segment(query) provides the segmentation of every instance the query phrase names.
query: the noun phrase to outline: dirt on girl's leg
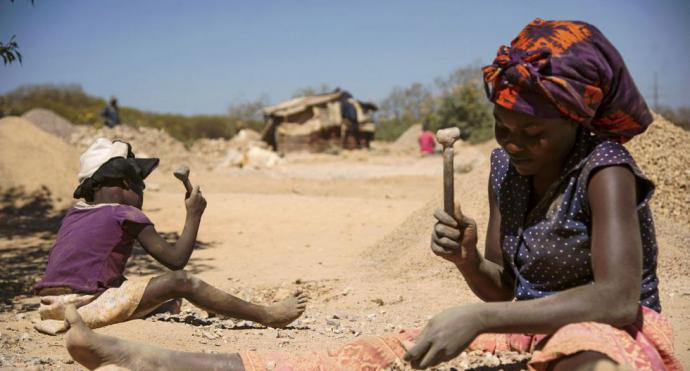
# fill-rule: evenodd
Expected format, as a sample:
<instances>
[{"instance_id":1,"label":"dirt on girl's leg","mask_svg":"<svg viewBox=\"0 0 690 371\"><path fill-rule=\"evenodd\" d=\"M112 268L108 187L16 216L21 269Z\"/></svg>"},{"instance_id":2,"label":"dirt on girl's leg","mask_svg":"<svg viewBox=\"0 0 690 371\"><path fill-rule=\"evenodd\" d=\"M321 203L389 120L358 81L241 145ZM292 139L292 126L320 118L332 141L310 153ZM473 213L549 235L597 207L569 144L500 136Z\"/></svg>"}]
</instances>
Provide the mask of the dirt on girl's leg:
<instances>
[{"instance_id":1,"label":"dirt on girl's leg","mask_svg":"<svg viewBox=\"0 0 690 371\"><path fill-rule=\"evenodd\" d=\"M138 307L135 312L149 311L170 299L184 298L196 306L208 311L226 316L253 321L272 327L284 327L302 315L306 307L307 296L299 291L294 292L290 297L278 303L268 306L258 305L247 302L214 287L185 271L174 271L155 277L149 281Z\"/></svg>"},{"instance_id":2,"label":"dirt on girl's leg","mask_svg":"<svg viewBox=\"0 0 690 371\"><path fill-rule=\"evenodd\" d=\"M66 308L65 317L70 328L65 337L67 349L73 359L89 369L93 369L107 365L114 365L132 370L149 369L183 370L202 369L245 370L238 354L213 354L178 352L155 347L144 344L127 341L108 336L97 334L87 327L73 305Z\"/></svg>"}]
</instances>

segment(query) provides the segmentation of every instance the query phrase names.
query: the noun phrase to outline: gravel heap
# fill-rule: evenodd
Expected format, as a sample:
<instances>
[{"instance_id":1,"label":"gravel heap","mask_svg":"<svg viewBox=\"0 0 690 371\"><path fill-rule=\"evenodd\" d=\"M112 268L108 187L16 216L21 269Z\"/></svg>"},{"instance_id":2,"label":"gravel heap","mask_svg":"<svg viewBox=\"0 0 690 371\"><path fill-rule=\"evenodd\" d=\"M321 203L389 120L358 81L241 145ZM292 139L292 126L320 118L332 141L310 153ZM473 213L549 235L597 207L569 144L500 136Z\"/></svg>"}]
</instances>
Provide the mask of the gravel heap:
<instances>
[{"instance_id":1,"label":"gravel heap","mask_svg":"<svg viewBox=\"0 0 690 371\"><path fill-rule=\"evenodd\" d=\"M185 146L162 129L143 127L133 127L125 125L120 125L112 129L106 127L98 128L83 126L75 127L75 131L70 138L69 142L75 146L77 150L81 153L85 150L98 138L103 137L113 140L117 139L122 140L131 144L137 157L157 157L161 159L160 164L160 168L164 170L170 170L178 166L183 163L189 163L190 153Z\"/></svg>"},{"instance_id":2,"label":"gravel heap","mask_svg":"<svg viewBox=\"0 0 690 371\"><path fill-rule=\"evenodd\" d=\"M69 140L75 129L73 124L66 119L52 111L40 108L35 108L25 113L20 117L31 122L39 128L64 140Z\"/></svg>"},{"instance_id":3,"label":"gravel heap","mask_svg":"<svg viewBox=\"0 0 690 371\"><path fill-rule=\"evenodd\" d=\"M651 203L654 213L660 213L682 223L690 225L690 214L688 210L690 203L690 133L668 121L661 116L655 114L655 120L645 132L625 144L642 170L656 185L656 190Z\"/></svg>"}]
</instances>

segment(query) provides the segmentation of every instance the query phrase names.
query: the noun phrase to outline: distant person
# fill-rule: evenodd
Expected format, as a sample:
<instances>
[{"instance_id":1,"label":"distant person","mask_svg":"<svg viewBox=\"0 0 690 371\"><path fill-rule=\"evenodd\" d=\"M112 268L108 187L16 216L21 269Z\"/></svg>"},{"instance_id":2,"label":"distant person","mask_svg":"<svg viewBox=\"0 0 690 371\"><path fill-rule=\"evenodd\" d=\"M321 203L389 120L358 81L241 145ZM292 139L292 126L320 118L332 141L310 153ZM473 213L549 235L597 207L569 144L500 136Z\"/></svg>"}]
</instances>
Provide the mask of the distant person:
<instances>
[{"instance_id":1,"label":"distant person","mask_svg":"<svg viewBox=\"0 0 690 371\"><path fill-rule=\"evenodd\" d=\"M186 209L185 225L178 241L171 245L157 233L153 223L142 211L144 180L158 165L159 158L136 158L128 143L99 138L81 157L81 167L78 175L80 183L74 193L74 198L83 199L67 212L61 223L54 246L50 250L47 266L41 281L35 285L36 292L41 297L39 311L41 321L36 324L36 329L44 333L55 334L65 330L64 314L66 305L74 304L90 329L143 317L155 311L177 311L182 298L201 308L221 315L253 321L272 327L284 327L300 316L305 309L307 299L300 291L296 291L283 301L268 306L249 303L211 286L184 269L195 247L197 232L207 203L197 185L184 201ZM156 260L171 270L158 276L126 279L123 274L135 240Z\"/></svg>"},{"instance_id":2,"label":"distant person","mask_svg":"<svg viewBox=\"0 0 690 371\"><path fill-rule=\"evenodd\" d=\"M342 124L341 129L342 147L346 149L349 137L353 137L355 140L355 148L360 148L360 144L358 120L357 110L352 102L353 98L351 94L345 91L342 95L340 100L341 106L341 110Z\"/></svg>"},{"instance_id":3,"label":"distant person","mask_svg":"<svg viewBox=\"0 0 690 371\"><path fill-rule=\"evenodd\" d=\"M429 126L430 126L429 122L425 120L422 126L422 130L418 137L418 141L420 149L420 153L423 155L429 155L434 153L435 149L435 137L432 131L430 131Z\"/></svg>"},{"instance_id":4,"label":"distant person","mask_svg":"<svg viewBox=\"0 0 690 371\"><path fill-rule=\"evenodd\" d=\"M104 119L105 126L112 128L121 124L119 114L119 110L116 97L111 97L110 102L102 109L101 115Z\"/></svg>"}]
</instances>

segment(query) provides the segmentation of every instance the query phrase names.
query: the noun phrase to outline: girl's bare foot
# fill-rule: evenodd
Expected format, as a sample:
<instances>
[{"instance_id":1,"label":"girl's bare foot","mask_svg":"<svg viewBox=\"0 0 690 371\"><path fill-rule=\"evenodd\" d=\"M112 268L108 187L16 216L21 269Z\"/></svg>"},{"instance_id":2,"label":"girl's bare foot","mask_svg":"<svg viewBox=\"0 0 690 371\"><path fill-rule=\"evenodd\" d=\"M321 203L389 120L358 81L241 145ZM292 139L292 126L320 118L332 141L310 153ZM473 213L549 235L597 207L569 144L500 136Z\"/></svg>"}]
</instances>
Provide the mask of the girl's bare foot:
<instances>
[{"instance_id":1,"label":"girl's bare foot","mask_svg":"<svg viewBox=\"0 0 690 371\"><path fill-rule=\"evenodd\" d=\"M74 306L67 306L65 316L70 328L65 337L67 350L75 361L90 369L94 369L104 366L116 366L131 370L150 370L154 369L173 370L208 369L245 370L238 354L213 354L178 352L119 339L113 337L97 334L87 327Z\"/></svg>"},{"instance_id":2,"label":"girl's bare foot","mask_svg":"<svg viewBox=\"0 0 690 371\"><path fill-rule=\"evenodd\" d=\"M143 368L145 361L139 354L129 354L129 350L136 353L136 349L129 349L126 344L115 338L97 334L87 327L74 306L68 306L65 311L65 318L68 325L69 329L65 337L66 347L73 359L89 369L94 369L106 365L115 365L132 369ZM150 368L155 368L157 365L151 363Z\"/></svg>"},{"instance_id":3,"label":"girl's bare foot","mask_svg":"<svg viewBox=\"0 0 690 371\"><path fill-rule=\"evenodd\" d=\"M300 290L298 290L289 295L291 296L278 303L266 307L265 310L264 318L261 323L267 326L277 328L281 328L286 326L301 316L305 310L308 299L307 295Z\"/></svg>"}]
</instances>

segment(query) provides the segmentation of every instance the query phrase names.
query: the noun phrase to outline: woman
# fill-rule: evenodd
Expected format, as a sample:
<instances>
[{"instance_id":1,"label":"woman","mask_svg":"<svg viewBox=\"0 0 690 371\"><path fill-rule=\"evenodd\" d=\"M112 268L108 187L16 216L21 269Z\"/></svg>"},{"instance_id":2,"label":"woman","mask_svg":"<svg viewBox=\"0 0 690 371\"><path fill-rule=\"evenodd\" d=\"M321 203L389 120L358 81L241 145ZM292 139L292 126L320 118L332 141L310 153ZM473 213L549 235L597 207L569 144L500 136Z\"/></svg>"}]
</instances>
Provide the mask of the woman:
<instances>
[{"instance_id":1,"label":"woman","mask_svg":"<svg viewBox=\"0 0 690 371\"><path fill-rule=\"evenodd\" d=\"M422 369L450 359L466 348L502 348L533 352L530 368L587 369L596 364L624 365L638 369L681 368L673 356L670 324L661 316L656 271L657 249L649 201L654 188L621 143L644 131L653 119L618 53L597 28L583 22L534 20L508 46L501 47L493 64L483 69L489 99L494 103L495 137L501 148L492 152L489 194L490 213L484 256L477 251L477 225L458 209L455 217L440 210L435 213L437 220L430 245L433 252L456 265L473 292L487 303L452 308L432 318L405 358ZM488 333L517 333L513 335L479 335Z\"/></svg>"}]
</instances>

